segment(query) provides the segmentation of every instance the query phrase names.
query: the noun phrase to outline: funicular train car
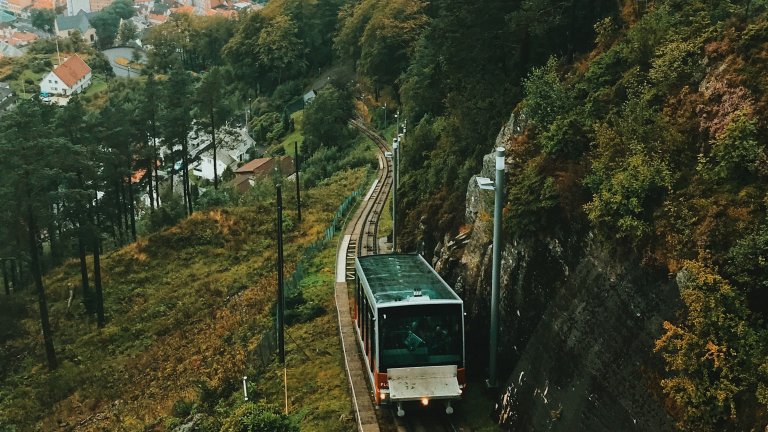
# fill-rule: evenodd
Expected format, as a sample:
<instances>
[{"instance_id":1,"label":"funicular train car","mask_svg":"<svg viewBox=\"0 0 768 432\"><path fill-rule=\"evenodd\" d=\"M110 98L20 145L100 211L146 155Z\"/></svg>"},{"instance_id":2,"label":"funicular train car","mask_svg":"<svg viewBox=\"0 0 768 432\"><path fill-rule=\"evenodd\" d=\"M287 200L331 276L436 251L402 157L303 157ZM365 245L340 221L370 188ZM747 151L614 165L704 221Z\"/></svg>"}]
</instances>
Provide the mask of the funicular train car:
<instances>
[{"instance_id":1,"label":"funicular train car","mask_svg":"<svg viewBox=\"0 0 768 432\"><path fill-rule=\"evenodd\" d=\"M357 257L355 263L356 273L354 314L358 338L365 360L377 404L386 403L396 404L398 416L404 416L403 402L419 401L424 405L435 399L445 404L446 413L452 414L451 401L460 398L465 387L464 317L462 300L419 254L387 254Z\"/></svg>"}]
</instances>

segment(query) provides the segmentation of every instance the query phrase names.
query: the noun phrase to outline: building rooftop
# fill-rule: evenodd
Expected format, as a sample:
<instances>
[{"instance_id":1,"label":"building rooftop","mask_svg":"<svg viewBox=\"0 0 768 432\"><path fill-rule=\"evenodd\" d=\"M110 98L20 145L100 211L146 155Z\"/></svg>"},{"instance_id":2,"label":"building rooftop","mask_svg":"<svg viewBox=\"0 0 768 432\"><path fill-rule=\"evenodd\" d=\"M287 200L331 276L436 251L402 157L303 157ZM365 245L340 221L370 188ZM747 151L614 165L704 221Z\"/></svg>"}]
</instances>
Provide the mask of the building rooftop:
<instances>
[{"instance_id":1,"label":"building rooftop","mask_svg":"<svg viewBox=\"0 0 768 432\"><path fill-rule=\"evenodd\" d=\"M19 32L17 31L12 34L10 38L10 43L14 45L14 46L18 45L22 45L30 43L38 39L38 37L35 33L27 32Z\"/></svg>"},{"instance_id":2,"label":"building rooftop","mask_svg":"<svg viewBox=\"0 0 768 432\"><path fill-rule=\"evenodd\" d=\"M356 259L361 282L368 289L378 305L400 302L421 302L438 300L455 301L461 301L457 295L421 256L417 254L385 254L381 255L360 256Z\"/></svg>"},{"instance_id":3,"label":"building rooftop","mask_svg":"<svg viewBox=\"0 0 768 432\"><path fill-rule=\"evenodd\" d=\"M56 19L56 24L58 31L65 31L77 29L83 34L91 27L86 13L82 11L76 15L72 16L58 15Z\"/></svg>"},{"instance_id":4,"label":"building rooftop","mask_svg":"<svg viewBox=\"0 0 768 432\"><path fill-rule=\"evenodd\" d=\"M257 158L245 164L236 170L235 173L250 173L252 172L261 166L269 162L272 158Z\"/></svg>"},{"instance_id":5,"label":"building rooftop","mask_svg":"<svg viewBox=\"0 0 768 432\"><path fill-rule=\"evenodd\" d=\"M10 44L0 40L0 58L5 57L18 57L23 55L22 51Z\"/></svg>"},{"instance_id":6,"label":"building rooftop","mask_svg":"<svg viewBox=\"0 0 768 432\"><path fill-rule=\"evenodd\" d=\"M0 23L9 23L13 22L17 19L16 18L13 14L0 10Z\"/></svg>"},{"instance_id":7,"label":"building rooftop","mask_svg":"<svg viewBox=\"0 0 768 432\"><path fill-rule=\"evenodd\" d=\"M57 76L69 87L73 87L78 81L86 76L92 69L76 54L67 59L66 61L54 69L53 73Z\"/></svg>"}]
</instances>

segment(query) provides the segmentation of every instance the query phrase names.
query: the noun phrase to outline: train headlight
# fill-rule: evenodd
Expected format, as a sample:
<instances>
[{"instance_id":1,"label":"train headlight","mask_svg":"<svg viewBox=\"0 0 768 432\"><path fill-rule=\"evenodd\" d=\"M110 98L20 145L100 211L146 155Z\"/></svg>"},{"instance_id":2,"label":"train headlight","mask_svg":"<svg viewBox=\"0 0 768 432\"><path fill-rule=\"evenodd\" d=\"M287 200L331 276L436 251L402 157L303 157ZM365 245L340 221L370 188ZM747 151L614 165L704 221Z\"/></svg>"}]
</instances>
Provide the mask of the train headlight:
<instances>
[{"instance_id":1,"label":"train headlight","mask_svg":"<svg viewBox=\"0 0 768 432\"><path fill-rule=\"evenodd\" d=\"M422 397L421 402L423 406L427 406L429 403L429 399L427 398L423 398Z\"/></svg>"}]
</instances>

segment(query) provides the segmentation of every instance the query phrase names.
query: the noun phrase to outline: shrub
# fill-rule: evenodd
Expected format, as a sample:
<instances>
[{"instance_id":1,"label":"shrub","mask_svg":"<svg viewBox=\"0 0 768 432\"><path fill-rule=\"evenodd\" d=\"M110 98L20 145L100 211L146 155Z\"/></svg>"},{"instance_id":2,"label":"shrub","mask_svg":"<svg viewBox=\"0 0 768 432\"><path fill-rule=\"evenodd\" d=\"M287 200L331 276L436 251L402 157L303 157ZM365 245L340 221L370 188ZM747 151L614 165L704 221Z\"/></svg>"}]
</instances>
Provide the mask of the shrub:
<instances>
[{"instance_id":1,"label":"shrub","mask_svg":"<svg viewBox=\"0 0 768 432\"><path fill-rule=\"evenodd\" d=\"M272 407L261 404L246 403L235 409L223 425L221 432L299 432L299 426L289 417L281 413Z\"/></svg>"},{"instance_id":2,"label":"shrub","mask_svg":"<svg viewBox=\"0 0 768 432\"><path fill-rule=\"evenodd\" d=\"M223 207L231 204L236 201L236 196L233 190L227 187L221 187L217 190L211 188L207 190L196 200L195 204L198 209L206 209L216 207Z\"/></svg>"},{"instance_id":3,"label":"shrub","mask_svg":"<svg viewBox=\"0 0 768 432\"><path fill-rule=\"evenodd\" d=\"M747 112L740 112L734 116L733 120L728 124L723 132L713 143L709 157L700 156L700 162L697 168L704 178L716 181L720 181L728 179L739 180L745 180L756 172L756 165L763 150L757 138L757 121L751 118Z\"/></svg>"},{"instance_id":4,"label":"shrub","mask_svg":"<svg viewBox=\"0 0 768 432\"><path fill-rule=\"evenodd\" d=\"M195 402L190 400L184 399L179 399L174 402L172 409L172 415L177 418L182 419L186 418L192 414L196 406Z\"/></svg>"},{"instance_id":5,"label":"shrub","mask_svg":"<svg viewBox=\"0 0 768 432\"><path fill-rule=\"evenodd\" d=\"M656 342L655 351L662 353L669 376L661 381L662 388L677 408L680 430L702 432L729 430L749 430L753 425L748 418L741 419L737 412L747 404L763 406L768 402L768 365L766 361L765 330L755 328L750 322L750 317L743 296L724 279L711 269L697 262L686 262L684 270L679 273L677 279L686 314L684 324L678 325L667 322L663 324L666 333Z\"/></svg>"}]
</instances>

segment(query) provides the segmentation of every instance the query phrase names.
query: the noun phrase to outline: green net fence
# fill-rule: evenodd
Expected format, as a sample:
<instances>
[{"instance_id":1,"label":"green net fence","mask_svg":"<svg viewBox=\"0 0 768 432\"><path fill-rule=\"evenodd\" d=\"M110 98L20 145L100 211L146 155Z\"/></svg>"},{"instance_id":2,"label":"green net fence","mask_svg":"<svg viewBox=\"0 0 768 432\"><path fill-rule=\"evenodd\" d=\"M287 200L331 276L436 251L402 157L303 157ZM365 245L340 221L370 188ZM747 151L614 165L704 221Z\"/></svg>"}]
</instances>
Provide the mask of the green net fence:
<instances>
[{"instance_id":1,"label":"green net fence","mask_svg":"<svg viewBox=\"0 0 768 432\"><path fill-rule=\"evenodd\" d=\"M346 218L360 196L366 192L366 187L370 184L371 176L369 173L358 189L344 199L335 212L332 220L320 237L308 245L301 255L293 272L285 279L283 287L286 299L299 292L301 281L307 276L310 261L331 242L337 232L344 227ZM270 329L265 333L253 353L255 363L257 367L266 366L274 359L274 354L277 349L277 301L273 305L274 313Z\"/></svg>"}]
</instances>

